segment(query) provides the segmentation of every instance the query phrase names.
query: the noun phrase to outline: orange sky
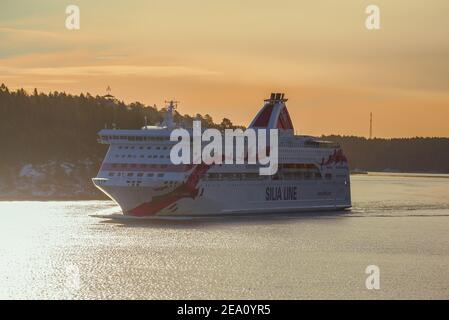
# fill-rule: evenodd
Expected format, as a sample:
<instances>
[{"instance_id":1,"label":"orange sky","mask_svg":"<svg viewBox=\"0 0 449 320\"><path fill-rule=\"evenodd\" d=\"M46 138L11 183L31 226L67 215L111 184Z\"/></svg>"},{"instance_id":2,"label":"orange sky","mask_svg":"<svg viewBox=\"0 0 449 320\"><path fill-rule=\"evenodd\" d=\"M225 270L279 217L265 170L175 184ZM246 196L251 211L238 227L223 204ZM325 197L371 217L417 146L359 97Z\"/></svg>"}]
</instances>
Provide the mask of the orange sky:
<instances>
[{"instance_id":1,"label":"orange sky","mask_svg":"<svg viewBox=\"0 0 449 320\"><path fill-rule=\"evenodd\" d=\"M297 131L306 134L349 134L367 136L369 128L369 112L374 113L374 135L380 137L426 136L449 136L449 18L449 2L445 0L419 1L365 1L357 0L275 1L222 1L190 0L70 1L81 9L81 29L76 31L65 30L65 1L2 0L0 15L0 81L13 88L66 91L72 93L88 92L102 95L109 84L115 96L128 102L136 101L161 106L165 99L174 98L181 100L180 113L209 113L218 122L225 116L240 124L247 125L271 91L285 92L289 99L288 106ZM372 3L379 5L381 12L381 30L370 31L365 28L365 7Z\"/></svg>"}]
</instances>

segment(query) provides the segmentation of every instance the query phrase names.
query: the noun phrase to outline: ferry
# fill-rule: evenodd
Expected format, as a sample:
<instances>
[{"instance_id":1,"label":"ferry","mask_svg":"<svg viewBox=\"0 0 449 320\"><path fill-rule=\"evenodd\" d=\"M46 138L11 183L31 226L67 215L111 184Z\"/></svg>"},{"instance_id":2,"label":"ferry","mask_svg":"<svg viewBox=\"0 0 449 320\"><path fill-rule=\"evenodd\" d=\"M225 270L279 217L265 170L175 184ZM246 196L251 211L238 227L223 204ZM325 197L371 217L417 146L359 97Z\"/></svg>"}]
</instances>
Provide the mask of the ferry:
<instances>
[{"instance_id":1,"label":"ferry","mask_svg":"<svg viewBox=\"0 0 449 320\"><path fill-rule=\"evenodd\" d=\"M338 210L351 208L350 175L348 161L341 148L337 143L306 135L296 135L286 104L287 100L282 93L272 93L248 127L257 130L278 129L278 168L274 175L260 175L258 164L173 164L170 158L170 150L177 142L170 139L171 131L182 126L176 124L173 119L176 102L169 102L163 123L155 126L145 126L138 130L102 129L99 133L99 142L110 146L96 177L92 179L95 185L120 206L124 215L139 217L156 217L260 214L265 213L284 213Z\"/></svg>"}]
</instances>

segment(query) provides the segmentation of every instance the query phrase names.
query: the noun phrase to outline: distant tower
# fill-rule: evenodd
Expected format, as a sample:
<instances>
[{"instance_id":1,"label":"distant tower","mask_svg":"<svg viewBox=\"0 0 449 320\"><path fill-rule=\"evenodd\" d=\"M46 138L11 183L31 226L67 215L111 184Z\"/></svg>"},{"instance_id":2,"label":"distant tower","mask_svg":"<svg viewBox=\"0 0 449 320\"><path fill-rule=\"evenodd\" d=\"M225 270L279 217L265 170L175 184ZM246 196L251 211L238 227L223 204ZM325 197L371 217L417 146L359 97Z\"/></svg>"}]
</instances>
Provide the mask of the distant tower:
<instances>
[{"instance_id":1,"label":"distant tower","mask_svg":"<svg viewBox=\"0 0 449 320\"><path fill-rule=\"evenodd\" d=\"M369 135L369 139L372 139L372 128L373 130L372 123L373 119L372 115L372 111L370 114L370 124Z\"/></svg>"},{"instance_id":2,"label":"distant tower","mask_svg":"<svg viewBox=\"0 0 449 320\"><path fill-rule=\"evenodd\" d=\"M104 99L107 104L113 107L113 112L112 116L113 116L112 128L115 129L116 129L116 112L115 108L117 104L117 100L111 93L111 87L108 85L106 89L107 94L103 96Z\"/></svg>"},{"instance_id":3,"label":"distant tower","mask_svg":"<svg viewBox=\"0 0 449 320\"><path fill-rule=\"evenodd\" d=\"M111 88L108 84L108 87L106 89L107 94L103 96L105 98L112 101L116 98L111 94Z\"/></svg>"}]
</instances>

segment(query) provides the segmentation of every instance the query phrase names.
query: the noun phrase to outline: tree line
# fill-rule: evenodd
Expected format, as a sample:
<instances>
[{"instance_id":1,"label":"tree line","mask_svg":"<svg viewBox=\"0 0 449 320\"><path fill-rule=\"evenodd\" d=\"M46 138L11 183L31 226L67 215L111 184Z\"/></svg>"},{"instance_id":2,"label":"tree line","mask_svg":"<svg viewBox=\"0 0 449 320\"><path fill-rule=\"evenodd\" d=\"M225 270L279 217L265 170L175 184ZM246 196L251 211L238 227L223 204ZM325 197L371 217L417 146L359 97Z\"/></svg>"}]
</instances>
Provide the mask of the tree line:
<instances>
[{"instance_id":1,"label":"tree line","mask_svg":"<svg viewBox=\"0 0 449 320\"><path fill-rule=\"evenodd\" d=\"M323 136L324 139L337 142L341 145L352 169L360 169L370 171L393 171L406 172L449 173L449 138L439 137L424 137L402 138L383 139L379 138L367 139L363 137L347 136L334 136Z\"/></svg>"},{"instance_id":2,"label":"tree line","mask_svg":"<svg viewBox=\"0 0 449 320\"><path fill-rule=\"evenodd\" d=\"M110 97L86 94L73 95L62 92L41 93L36 90L29 94L24 89L9 90L3 83L0 88L0 171L28 163L37 163L51 160L66 161L74 161L88 159L98 163L103 159L107 146L97 143L97 133L101 128L115 126L120 129L134 129L142 127L147 119L147 124L157 124L162 121L165 109L136 102L128 104ZM424 138L420 137L397 139L368 139L361 137L333 135L321 137L324 139L338 142L343 148L352 168L375 171L389 170L407 172L442 172L449 173L449 138ZM225 118L219 123L215 123L210 115L182 115L176 111L174 120L178 123L191 124L194 118L200 119L203 127L212 127L218 129L237 128L230 120Z\"/></svg>"},{"instance_id":3,"label":"tree line","mask_svg":"<svg viewBox=\"0 0 449 320\"><path fill-rule=\"evenodd\" d=\"M39 93L36 89L30 94L23 89L11 91L3 83L0 87L0 163L4 165L40 162L49 160L70 161L82 159L102 159L107 147L97 143L97 132L105 127L112 128L113 123L117 129L134 129L142 127L146 123L150 125L161 123L166 108L157 109L155 105L150 106L137 102L127 104L111 97L86 94L73 95L62 92ZM219 124L215 123L210 115L182 115L175 111L174 120L179 123L192 123L194 118L201 120L203 127L211 127L219 129L231 128L235 127L229 119L224 118Z\"/></svg>"}]
</instances>

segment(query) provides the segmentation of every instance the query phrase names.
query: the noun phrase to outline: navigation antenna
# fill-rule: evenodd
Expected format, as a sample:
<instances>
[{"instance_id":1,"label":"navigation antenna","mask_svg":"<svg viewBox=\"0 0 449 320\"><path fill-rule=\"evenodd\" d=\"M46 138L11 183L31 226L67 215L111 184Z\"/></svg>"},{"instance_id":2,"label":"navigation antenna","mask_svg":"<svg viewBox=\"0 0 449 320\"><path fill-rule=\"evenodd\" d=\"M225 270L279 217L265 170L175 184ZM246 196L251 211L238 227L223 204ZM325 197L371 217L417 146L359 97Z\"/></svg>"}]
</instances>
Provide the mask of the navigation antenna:
<instances>
[{"instance_id":1,"label":"navigation antenna","mask_svg":"<svg viewBox=\"0 0 449 320\"><path fill-rule=\"evenodd\" d=\"M372 112L370 114L370 124L369 135L369 139L372 139L372 128L373 130L372 123L373 119Z\"/></svg>"},{"instance_id":2,"label":"navigation antenna","mask_svg":"<svg viewBox=\"0 0 449 320\"><path fill-rule=\"evenodd\" d=\"M178 103L180 103L180 101L170 100L165 100L165 102L167 105L168 103L167 110L174 111L172 110L177 109Z\"/></svg>"}]
</instances>

